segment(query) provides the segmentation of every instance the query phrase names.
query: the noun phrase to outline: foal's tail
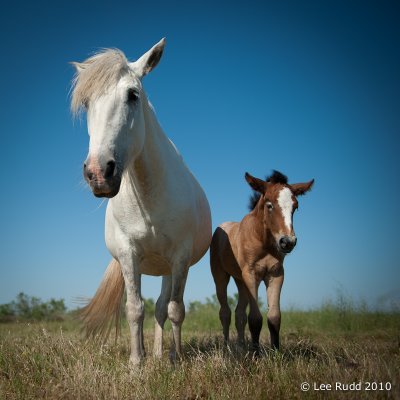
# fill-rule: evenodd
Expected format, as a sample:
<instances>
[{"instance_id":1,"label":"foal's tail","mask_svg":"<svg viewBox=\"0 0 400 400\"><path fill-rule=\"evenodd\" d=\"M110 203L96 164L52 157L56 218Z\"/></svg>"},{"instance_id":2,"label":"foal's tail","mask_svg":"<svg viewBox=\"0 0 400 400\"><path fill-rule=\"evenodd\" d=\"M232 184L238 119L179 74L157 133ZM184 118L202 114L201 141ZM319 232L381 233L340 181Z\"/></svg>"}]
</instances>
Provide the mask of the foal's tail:
<instances>
[{"instance_id":1,"label":"foal's tail","mask_svg":"<svg viewBox=\"0 0 400 400\"><path fill-rule=\"evenodd\" d=\"M84 324L87 337L99 337L104 340L108 337L113 326L115 326L117 337L120 332L122 305L122 301L125 287L125 283L123 277L120 265L114 258L108 266L106 270L102 281L94 296L91 300L82 310L80 316Z\"/></svg>"}]
</instances>

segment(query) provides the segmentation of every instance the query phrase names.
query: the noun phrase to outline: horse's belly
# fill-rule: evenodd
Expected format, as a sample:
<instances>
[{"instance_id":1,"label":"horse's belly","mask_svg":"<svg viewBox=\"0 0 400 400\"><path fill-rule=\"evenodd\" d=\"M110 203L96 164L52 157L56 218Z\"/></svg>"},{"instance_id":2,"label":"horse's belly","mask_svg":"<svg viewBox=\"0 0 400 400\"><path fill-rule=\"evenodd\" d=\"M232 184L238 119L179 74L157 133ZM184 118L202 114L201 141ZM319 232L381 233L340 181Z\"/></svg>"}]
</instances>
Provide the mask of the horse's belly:
<instances>
[{"instance_id":1,"label":"horse's belly","mask_svg":"<svg viewBox=\"0 0 400 400\"><path fill-rule=\"evenodd\" d=\"M164 275L171 275L171 266L167 259L161 255L155 254L147 254L141 262L139 266L140 270L140 273L147 275L159 276Z\"/></svg>"}]
</instances>

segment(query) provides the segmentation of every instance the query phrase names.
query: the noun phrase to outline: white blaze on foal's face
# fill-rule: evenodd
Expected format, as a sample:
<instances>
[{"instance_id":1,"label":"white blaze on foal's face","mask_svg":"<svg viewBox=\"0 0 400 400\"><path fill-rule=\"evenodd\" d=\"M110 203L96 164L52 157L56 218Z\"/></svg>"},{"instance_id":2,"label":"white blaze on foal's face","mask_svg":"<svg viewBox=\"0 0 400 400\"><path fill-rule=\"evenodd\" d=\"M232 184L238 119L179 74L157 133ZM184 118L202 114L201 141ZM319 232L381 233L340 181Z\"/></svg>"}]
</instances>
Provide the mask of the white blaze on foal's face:
<instances>
[{"instance_id":1,"label":"white blaze on foal's face","mask_svg":"<svg viewBox=\"0 0 400 400\"><path fill-rule=\"evenodd\" d=\"M294 204L292 191L289 188L285 187L279 192L278 199L278 204L281 209L284 220L285 226L287 230L287 234L292 232L292 222L293 208Z\"/></svg>"}]
</instances>

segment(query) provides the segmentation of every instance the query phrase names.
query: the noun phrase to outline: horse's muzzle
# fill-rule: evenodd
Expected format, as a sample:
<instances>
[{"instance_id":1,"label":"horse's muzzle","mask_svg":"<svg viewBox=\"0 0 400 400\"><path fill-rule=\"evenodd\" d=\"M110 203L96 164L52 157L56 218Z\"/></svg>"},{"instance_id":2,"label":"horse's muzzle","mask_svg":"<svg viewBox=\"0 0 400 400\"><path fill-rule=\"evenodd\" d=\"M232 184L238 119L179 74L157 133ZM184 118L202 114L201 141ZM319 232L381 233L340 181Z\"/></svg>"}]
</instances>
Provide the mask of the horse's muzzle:
<instances>
[{"instance_id":1,"label":"horse's muzzle","mask_svg":"<svg viewBox=\"0 0 400 400\"><path fill-rule=\"evenodd\" d=\"M279 250L283 253L287 254L291 252L294 248L296 246L297 240L296 236L284 236L280 238L279 243Z\"/></svg>"},{"instance_id":2,"label":"horse's muzzle","mask_svg":"<svg viewBox=\"0 0 400 400\"><path fill-rule=\"evenodd\" d=\"M83 170L83 174L85 179L89 185L93 193L97 197L102 197L111 198L115 196L119 191L121 182L121 177L117 170L115 162L111 160L106 163L105 168L101 168L98 163L84 163Z\"/></svg>"},{"instance_id":3,"label":"horse's muzzle","mask_svg":"<svg viewBox=\"0 0 400 400\"><path fill-rule=\"evenodd\" d=\"M102 197L111 198L117 195L119 191L120 187L121 180L119 179L113 179L111 182L107 181L101 184L99 184L96 182L89 182L89 186L90 186L92 191L95 196L100 198Z\"/></svg>"}]
</instances>

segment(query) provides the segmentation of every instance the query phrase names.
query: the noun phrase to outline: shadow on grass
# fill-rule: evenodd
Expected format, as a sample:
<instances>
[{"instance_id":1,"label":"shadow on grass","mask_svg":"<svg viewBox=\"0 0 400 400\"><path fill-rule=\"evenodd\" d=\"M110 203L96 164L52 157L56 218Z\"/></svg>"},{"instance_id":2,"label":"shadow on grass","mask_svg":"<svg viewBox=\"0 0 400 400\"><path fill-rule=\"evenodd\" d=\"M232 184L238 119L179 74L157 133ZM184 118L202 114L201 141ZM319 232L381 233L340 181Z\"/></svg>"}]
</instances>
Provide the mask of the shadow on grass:
<instances>
[{"instance_id":1,"label":"shadow on grass","mask_svg":"<svg viewBox=\"0 0 400 400\"><path fill-rule=\"evenodd\" d=\"M196 336L192 337L183 344L184 359L188 361L193 361L199 358L211 358L217 356L223 357L242 364L257 360L290 364L300 360L303 362L315 362L320 364L329 365L335 364L340 367L349 368L356 368L360 365L339 345L332 347L327 351L323 346L308 339L297 338L286 338L286 342L279 351L273 350L269 345L261 344L259 355L255 355L251 348L251 343L247 340L245 346L240 346L234 339L226 346L221 335L211 335L209 336Z\"/></svg>"}]
</instances>

